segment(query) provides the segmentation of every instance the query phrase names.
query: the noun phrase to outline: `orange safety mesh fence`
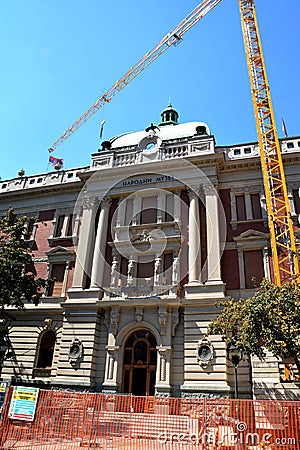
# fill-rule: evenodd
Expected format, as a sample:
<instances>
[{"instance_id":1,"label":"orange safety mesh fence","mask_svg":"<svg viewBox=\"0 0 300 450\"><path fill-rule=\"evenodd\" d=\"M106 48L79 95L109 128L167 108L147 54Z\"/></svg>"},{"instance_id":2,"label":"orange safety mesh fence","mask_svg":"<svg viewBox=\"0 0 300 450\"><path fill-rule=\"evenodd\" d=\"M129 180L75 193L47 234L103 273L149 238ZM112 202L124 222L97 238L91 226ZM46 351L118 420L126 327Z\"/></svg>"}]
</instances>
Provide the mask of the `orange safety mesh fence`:
<instances>
[{"instance_id":1,"label":"orange safety mesh fence","mask_svg":"<svg viewBox=\"0 0 300 450\"><path fill-rule=\"evenodd\" d=\"M88 449L148 450L191 449L205 450L220 449L283 449L300 450L300 402L292 401L263 401L193 398L139 397L130 395L68 392L57 390L40 390L34 422L30 422L8 419L8 412L12 391L10 387L1 421L0 442L0 449L50 450L83 448Z\"/></svg>"}]
</instances>

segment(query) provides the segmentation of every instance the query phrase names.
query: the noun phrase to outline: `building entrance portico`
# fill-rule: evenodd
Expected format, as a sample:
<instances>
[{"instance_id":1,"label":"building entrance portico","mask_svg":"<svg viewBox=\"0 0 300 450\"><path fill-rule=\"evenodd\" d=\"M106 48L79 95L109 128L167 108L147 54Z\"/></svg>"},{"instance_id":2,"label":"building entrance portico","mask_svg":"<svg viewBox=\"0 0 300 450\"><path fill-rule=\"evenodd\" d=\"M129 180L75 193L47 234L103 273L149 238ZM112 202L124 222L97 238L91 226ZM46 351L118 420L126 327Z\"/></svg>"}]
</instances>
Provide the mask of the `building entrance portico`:
<instances>
[{"instance_id":1,"label":"building entrance portico","mask_svg":"<svg viewBox=\"0 0 300 450\"><path fill-rule=\"evenodd\" d=\"M154 395L155 391L157 356L157 343L155 338L149 330L143 329L139 329L130 334L125 343L124 350L123 365L122 388L122 393L131 393L135 395Z\"/></svg>"}]
</instances>

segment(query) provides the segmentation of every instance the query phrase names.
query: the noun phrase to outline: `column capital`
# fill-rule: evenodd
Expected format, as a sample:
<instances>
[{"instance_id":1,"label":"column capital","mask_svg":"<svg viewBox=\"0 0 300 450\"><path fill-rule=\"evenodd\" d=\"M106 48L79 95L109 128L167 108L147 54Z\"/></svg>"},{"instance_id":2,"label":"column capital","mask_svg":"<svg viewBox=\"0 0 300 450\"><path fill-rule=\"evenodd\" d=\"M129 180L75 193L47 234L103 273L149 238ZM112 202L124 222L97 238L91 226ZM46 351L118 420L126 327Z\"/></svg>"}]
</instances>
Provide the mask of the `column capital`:
<instances>
[{"instance_id":1,"label":"column capital","mask_svg":"<svg viewBox=\"0 0 300 450\"><path fill-rule=\"evenodd\" d=\"M217 194L216 186L212 183L207 182L209 183L204 183L202 186L203 191L205 195L210 195L210 196L214 195L218 195Z\"/></svg>"},{"instance_id":2,"label":"column capital","mask_svg":"<svg viewBox=\"0 0 300 450\"><path fill-rule=\"evenodd\" d=\"M172 347L170 346L165 346L161 345L156 347L158 352L160 356L160 357L165 359L167 356L171 351Z\"/></svg>"},{"instance_id":3,"label":"column capital","mask_svg":"<svg viewBox=\"0 0 300 450\"><path fill-rule=\"evenodd\" d=\"M84 209L90 210L94 209L95 205L99 205L99 198L97 197L84 197L82 201L82 205Z\"/></svg>"},{"instance_id":4,"label":"column capital","mask_svg":"<svg viewBox=\"0 0 300 450\"><path fill-rule=\"evenodd\" d=\"M190 200L193 198L198 197L200 193L200 185L192 185L194 186L190 186L187 190L188 195Z\"/></svg>"},{"instance_id":5,"label":"column capital","mask_svg":"<svg viewBox=\"0 0 300 450\"><path fill-rule=\"evenodd\" d=\"M119 350L119 346L111 345L107 345L106 348L107 353L113 358L114 357L116 352Z\"/></svg>"},{"instance_id":6,"label":"column capital","mask_svg":"<svg viewBox=\"0 0 300 450\"><path fill-rule=\"evenodd\" d=\"M100 206L101 204L101 208L109 208L112 202L112 198L109 196L105 196L101 199Z\"/></svg>"}]
</instances>

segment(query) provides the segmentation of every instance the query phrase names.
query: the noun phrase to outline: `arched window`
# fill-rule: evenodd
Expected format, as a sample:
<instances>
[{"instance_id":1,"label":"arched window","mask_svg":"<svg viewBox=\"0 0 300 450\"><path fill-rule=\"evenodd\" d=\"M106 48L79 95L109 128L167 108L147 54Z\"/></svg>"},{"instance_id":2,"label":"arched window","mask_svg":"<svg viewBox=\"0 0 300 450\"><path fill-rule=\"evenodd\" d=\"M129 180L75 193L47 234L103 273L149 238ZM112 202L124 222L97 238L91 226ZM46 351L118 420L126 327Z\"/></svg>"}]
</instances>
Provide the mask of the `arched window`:
<instances>
[{"instance_id":1,"label":"arched window","mask_svg":"<svg viewBox=\"0 0 300 450\"><path fill-rule=\"evenodd\" d=\"M51 368L53 359L56 336L54 330L50 330L45 332L42 336L40 341L38 358L36 367L39 368Z\"/></svg>"}]
</instances>

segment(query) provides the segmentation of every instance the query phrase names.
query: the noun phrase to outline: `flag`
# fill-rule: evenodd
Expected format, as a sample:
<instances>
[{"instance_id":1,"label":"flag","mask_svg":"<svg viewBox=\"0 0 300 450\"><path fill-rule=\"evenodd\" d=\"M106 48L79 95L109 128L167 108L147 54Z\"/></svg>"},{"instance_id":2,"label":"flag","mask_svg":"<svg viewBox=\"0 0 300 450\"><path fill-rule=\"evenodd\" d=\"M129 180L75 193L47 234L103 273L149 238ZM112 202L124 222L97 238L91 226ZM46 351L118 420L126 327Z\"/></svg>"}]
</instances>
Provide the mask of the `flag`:
<instances>
[{"instance_id":1,"label":"flag","mask_svg":"<svg viewBox=\"0 0 300 450\"><path fill-rule=\"evenodd\" d=\"M288 135L285 123L283 117L282 120L282 131L285 137L288 137Z\"/></svg>"},{"instance_id":2,"label":"flag","mask_svg":"<svg viewBox=\"0 0 300 450\"><path fill-rule=\"evenodd\" d=\"M102 120L100 126L101 124L100 129L100 131L99 136L101 140L103 133L103 129L105 122L105 120Z\"/></svg>"},{"instance_id":3,"label":"flag","mask_svg":"<svg viewBox=\"0 0 300 450\"><path fill-rule=\"evenodd\" d=\"M63 159L59 158L56 158L52 156L50 156L49 159L49 164L54 165L52 166L58 165L63 166Z\"/></svg>"}]
</instances>

